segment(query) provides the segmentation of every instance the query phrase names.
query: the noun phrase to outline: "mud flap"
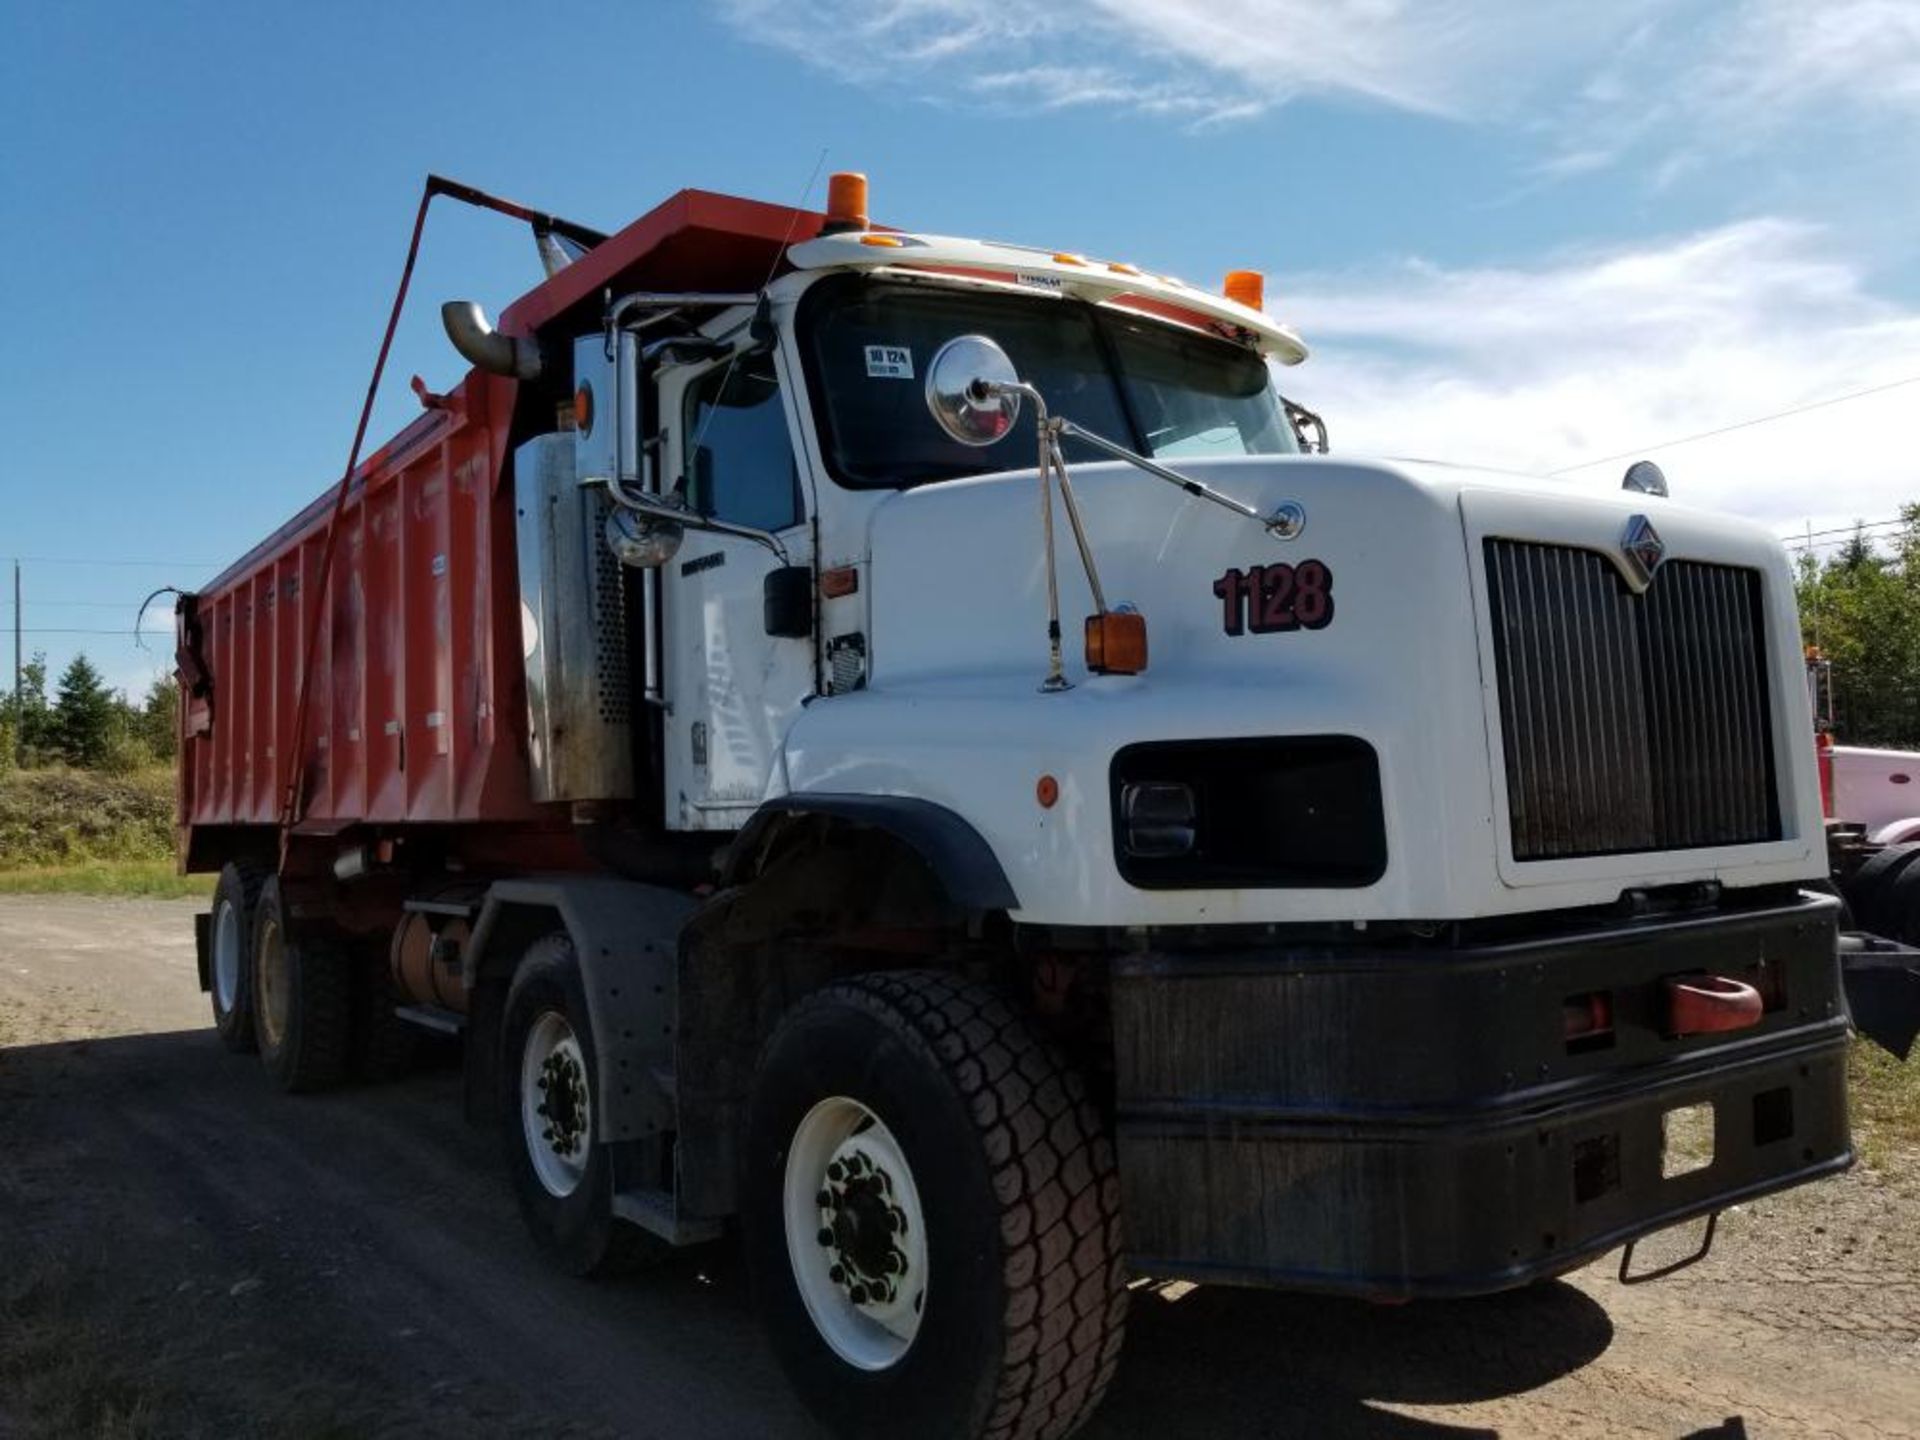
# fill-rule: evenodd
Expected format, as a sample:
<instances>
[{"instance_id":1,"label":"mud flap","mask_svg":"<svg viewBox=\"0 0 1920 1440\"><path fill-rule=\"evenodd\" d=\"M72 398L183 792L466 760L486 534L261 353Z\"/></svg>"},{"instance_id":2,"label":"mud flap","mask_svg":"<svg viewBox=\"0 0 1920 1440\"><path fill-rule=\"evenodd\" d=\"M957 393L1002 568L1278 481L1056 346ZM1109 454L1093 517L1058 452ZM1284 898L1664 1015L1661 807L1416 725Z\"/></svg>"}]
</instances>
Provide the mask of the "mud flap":
<instances>
[{"instance_id":1,"label":"mud flap","mask_svg":"<svg viewBox=\"0 0 1920 1440\"><path fill-rule=\"evenodd\" d=\"M211 912L205 912L194 915L196 962L199 987L203 994L211 991L210 949L211 945Z\"/></svg>"},{"instance_id":2,"label":"mud flap","mask_svg":"<svg viewBox=\"0 0 1920 1440\"><path fill-rule=\"evenodd\" d=\"M1920 1033L1920 951L1866 932L1848 931L1838 937L1846 1000L1856 1031L1901 1060L1907 1060Z\"/></svg>"}]
</instances>

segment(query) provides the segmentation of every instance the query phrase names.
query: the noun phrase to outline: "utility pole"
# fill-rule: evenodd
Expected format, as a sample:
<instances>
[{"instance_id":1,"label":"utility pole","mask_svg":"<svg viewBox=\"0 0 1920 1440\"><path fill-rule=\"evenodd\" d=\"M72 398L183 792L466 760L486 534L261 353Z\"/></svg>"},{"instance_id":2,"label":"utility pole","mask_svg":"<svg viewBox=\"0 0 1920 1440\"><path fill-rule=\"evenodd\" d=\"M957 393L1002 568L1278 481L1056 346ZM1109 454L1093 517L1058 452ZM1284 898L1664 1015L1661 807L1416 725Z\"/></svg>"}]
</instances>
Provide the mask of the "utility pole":
<instances>
[{"instance_id":1,"label":"utility pole","mask_svg":"<svg viewBox=\"0 0 1920 1440\"><path fill-rule=\"evenodd\" d=\"M17 556L13 562L14 656L14 761L16 768L21 764L24 752L24 721L22 675L22 628L20 563Z\"/></svg>"}]
</instances>

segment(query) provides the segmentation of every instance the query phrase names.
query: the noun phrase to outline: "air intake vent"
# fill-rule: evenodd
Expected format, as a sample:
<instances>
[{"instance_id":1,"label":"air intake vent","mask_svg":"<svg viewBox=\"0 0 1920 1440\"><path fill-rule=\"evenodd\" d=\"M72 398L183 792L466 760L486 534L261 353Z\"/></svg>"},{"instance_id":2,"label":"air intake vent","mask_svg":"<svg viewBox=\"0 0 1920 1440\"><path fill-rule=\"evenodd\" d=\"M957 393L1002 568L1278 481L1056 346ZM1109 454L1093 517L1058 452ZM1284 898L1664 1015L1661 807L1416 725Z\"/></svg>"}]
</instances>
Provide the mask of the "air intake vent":
<instances>
[{"instance_id":1,"label":"air intake vent","mask_svg":"<svg viewBox=\"0 0 1920 1440\"><path fill-rule=\"evenodd\" d=\"M1523 861L1767 842L1780 837L1770 730L1760 576L1754 570L1685 561L1664 564L1643 596L1632 593L1609 558L1595 551L1490 538L1485 544L1513 853Z\"/></svg>"}]
</instances>

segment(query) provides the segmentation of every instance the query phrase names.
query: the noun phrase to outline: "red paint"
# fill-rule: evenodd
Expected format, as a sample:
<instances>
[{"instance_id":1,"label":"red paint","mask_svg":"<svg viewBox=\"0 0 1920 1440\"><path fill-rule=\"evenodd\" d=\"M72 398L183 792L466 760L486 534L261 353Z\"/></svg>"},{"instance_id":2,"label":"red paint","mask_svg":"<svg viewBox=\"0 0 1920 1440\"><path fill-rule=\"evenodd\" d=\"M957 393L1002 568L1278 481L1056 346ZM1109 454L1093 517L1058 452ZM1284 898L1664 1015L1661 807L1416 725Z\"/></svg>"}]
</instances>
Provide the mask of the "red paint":
<instances>
[{"instance_id":1,"label":"red paint","mask_svg":"<svg viewBox=\"0 0 1920 1440\"><path fill-rule=\"evenodd\" d=\"M460 847L527 864L568 863L567 814L531 803L525 766L526 716L512 490L503 483L519 382L472 371L446 394L421 396L431 407L209 584L196 597L206 689L181 707L180 851L192 869L214 868L246 839L291 811L293 840L338 848L348 828L487 821L515 828L460 832ZM597 325L602 289L753 291L761 286L791 243L819 233L818 213L685 190L506 307L501 329L521 336L578 305L578 331ZM525 219L534 212L483 196L491 207ZM479 195L436 180L427 194Z\"/></svg>"}]
</instances>

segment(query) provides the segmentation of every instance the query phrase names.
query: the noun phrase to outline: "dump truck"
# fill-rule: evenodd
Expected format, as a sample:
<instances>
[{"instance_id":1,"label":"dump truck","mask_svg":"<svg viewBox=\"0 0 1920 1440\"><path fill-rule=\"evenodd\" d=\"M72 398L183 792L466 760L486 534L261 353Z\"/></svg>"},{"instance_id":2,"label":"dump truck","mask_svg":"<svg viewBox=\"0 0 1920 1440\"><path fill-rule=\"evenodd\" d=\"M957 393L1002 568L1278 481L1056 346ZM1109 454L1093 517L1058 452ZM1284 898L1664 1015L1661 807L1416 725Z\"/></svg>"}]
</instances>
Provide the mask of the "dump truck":
<instances>
[{"instance_id":1,"label":"dump truck","mask_svg":"<svg viewBox=\"0 0 1920 1440\"><path fill-rule=\"evenodd\" d=\"M1308 351L1244 270L1217 292L1123 259L878 226L852 174L833 177L824 213L686 190L611 236L526 212L549 273L493 320L472 301L444 306L447 335L471 369L341 482L178 606L181 866L220 877L198 944L219 1037L294 1093L394 1071L423 1031L459 1035L469 1113L500 1125L512 1187L535 1243L579 1275L739 1233L770 1342L804 1401L838 1434L1065 1437L1087 1419L1116 1370L1134 1276L1401 1300L1491 1293L1566 1273L1649 1234L1848 1167L1848 1027L1791 568L1771 533L1673 500L1650 465L1599 491L1436 463L1343 457L1283 382Z\"/></svg>"}]
</instances>

